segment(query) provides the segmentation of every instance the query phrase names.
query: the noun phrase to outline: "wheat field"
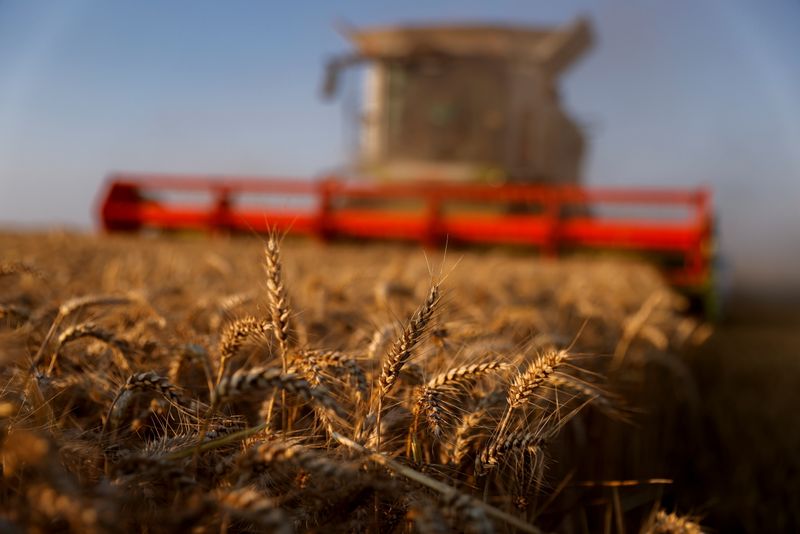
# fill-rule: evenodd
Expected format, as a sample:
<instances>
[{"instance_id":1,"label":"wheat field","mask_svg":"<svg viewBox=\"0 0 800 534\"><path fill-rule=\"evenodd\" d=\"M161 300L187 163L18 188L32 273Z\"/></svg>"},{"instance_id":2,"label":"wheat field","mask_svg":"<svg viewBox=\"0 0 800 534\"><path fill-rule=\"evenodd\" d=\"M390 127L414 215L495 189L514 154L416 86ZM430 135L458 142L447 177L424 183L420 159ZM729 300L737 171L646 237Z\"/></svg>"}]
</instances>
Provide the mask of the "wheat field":
<instances>
[{"instance_id":1,"label":"wheat field","mask_svg":"<svg viewBox=\"0 0 800 534\"><path fill-rule=\"evenodd\" d=\"M669 509L669 453L696 404L679 351L703 341L708 328L686 314L686 301L671 291L651 266L602 258L550 261L509 250L432 252L401 245L322 244L280 238L106 237L54 232L45 234L0 234L0 430L3 474L0 527L21 532L450 532L700 532L691 510Z\"/></svg>"}]
</instances>

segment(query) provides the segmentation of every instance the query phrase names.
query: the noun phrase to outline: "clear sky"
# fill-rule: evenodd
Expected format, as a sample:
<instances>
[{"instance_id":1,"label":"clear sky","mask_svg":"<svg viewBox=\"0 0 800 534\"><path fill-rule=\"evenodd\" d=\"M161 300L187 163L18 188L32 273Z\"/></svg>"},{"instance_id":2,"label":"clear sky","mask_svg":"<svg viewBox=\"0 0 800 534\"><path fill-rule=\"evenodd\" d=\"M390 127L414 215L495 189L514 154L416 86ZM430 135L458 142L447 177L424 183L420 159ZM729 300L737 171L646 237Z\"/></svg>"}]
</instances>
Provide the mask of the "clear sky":
<instances>
[{"instance_id":1,"label":"clear sky","mask_svg":"<svg viewBox=\"0 0 800 534\"><path fill-rule=\"evenodd\" d=\"M90 228L94 198L105 175L112 170L151 170L180 172L313 175L345 163L349 152L342 104L320 101L319 92L324 59L349 47L333 27L339 22L359 26L405 22L472 21L562 25L581 13L590 17L595 27L597 46L566 74L562 86L566 106L586 129L591 145L586 167L587 180L594 184L712 185L715 190L724 250L738 280L800 284L800 11L800 1L693 0L580 2L446 0L411 2L130 1L84 0L53 2L0 0L0 226L69 224Z\"/></svg>"}]
</instances>

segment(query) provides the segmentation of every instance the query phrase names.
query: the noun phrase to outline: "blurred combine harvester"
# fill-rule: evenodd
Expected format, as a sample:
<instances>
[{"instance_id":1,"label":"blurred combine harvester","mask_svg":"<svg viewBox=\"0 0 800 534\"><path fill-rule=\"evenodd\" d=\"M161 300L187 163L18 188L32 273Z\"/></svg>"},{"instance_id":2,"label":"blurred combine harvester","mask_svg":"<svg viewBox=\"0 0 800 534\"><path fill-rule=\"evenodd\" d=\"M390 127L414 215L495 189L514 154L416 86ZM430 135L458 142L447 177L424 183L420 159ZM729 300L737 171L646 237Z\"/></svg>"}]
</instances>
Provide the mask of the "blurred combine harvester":
<instances>
[{"instance_id":1,"label":"blurred combine harvester","mask_svg":"<svg viewBox=\"0 0 800 534\"><path fill-rule=\"evenodd\" d=\"M591 45L591 33L587 22L581 20L562 29L550 30L488 26L447 26L394 28L351 32L349 36L357 48L355 53L336 59L329 64L325 91L329 96L335 91L339 70L354 63L368 62L359 166L370 176L382 180L406 182L421 177L449 182L539 182L551 184L576 184L579 179L584 142L581 131L560 106L556 84L557 77Z\"/></svg>"},{"instance_id":2,"label":"blurred combine harvester","mask_svg":"<svg viewBox=\"0 0 800 534\"><path fill-rule=\"evenodd\" d=\"M342 69L359 64L366 65L364 98L361 104L359 156L345 176L325 176L316 181L286 179L115 174L108 179L100 210L103 228L108 231L163 230L258 231L273 229L323 238L369 238L420 241L429 244L512 245L535 248L550 256L576 250L628 251L657 259L672 283L694 296L710 296L712 220L709 194L705 190L585 188L578 186L585 141L579 128L561 109L556 83L558 76L592 44L589 22L580 19L562 28L548 29L476 25L389 28L348 32L356 51L330 61L325 78L325 95L334 95Z\"/></svg>"}]
</instances>

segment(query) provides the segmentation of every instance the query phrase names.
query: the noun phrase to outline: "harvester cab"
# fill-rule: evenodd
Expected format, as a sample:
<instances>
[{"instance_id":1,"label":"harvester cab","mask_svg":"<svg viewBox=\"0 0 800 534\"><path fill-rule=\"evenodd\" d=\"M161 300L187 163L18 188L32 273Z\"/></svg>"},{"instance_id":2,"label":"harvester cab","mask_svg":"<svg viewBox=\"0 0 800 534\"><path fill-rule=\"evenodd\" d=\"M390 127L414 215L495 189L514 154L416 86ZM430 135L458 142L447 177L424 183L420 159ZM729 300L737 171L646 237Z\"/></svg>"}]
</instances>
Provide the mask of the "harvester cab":
<instances>
[{"instance_id":1,"label":"harvester cab","mask_svg":"<svg viewBox=\"0 0 800 534\"><path fill-rule=\"evenodd\" d=\"M423 179L451 183L522 183L577 184L585 145L581 130L562 108L557 89L558 76L591 46L592 35L589 23L581 18L561 28L545 29L479 25L410 26L348 31L346 35L355 47L355 51L329 61L324 87L325 96L334 95L342 68L367 63L360 118L359 152L355 173L382 182L405 182Z\"/></svg>"}]
</instances>

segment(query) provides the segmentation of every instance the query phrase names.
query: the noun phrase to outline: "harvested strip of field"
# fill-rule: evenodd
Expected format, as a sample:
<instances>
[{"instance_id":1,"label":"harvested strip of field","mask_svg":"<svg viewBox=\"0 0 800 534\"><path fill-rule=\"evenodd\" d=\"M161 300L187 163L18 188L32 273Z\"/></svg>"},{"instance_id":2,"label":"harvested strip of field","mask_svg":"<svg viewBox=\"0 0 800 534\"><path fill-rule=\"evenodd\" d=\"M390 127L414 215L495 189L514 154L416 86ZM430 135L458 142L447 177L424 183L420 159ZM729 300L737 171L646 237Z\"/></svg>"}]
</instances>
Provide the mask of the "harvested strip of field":
<instances>
[{"instance_id":1,"label":"harvested strip of field","mask_svg":"<svg viewBox=\"0 0 800 534\"><path fill-rule=\"evenodd\" d=\"M676 431L690 417L695 393L676 352L703 337L704 329L683 314L685 304L648 265L594 258L552 262L511 251L427 253L415 247L338 245L326 246L307 241L215 238L94 237L56 233L0 235L1 262L29 267L0 276L0 306L27 312L0 316L5 487L14 490L2 513L12 523L42 528L54 524L78 530L165 528L259 529L251 504L295 531L335 524L343 530L401 531L406 526L478 530L518 523L566 532L599 525L612 518L617 525L644 525L659 499L663 482L648 484L647 479L669 479L666 458ZM49 489L50 502L41 502L19 488L35 483ZM636 484L604 484L613 480L643 481Z\"/></svg>"}]
</instances>

